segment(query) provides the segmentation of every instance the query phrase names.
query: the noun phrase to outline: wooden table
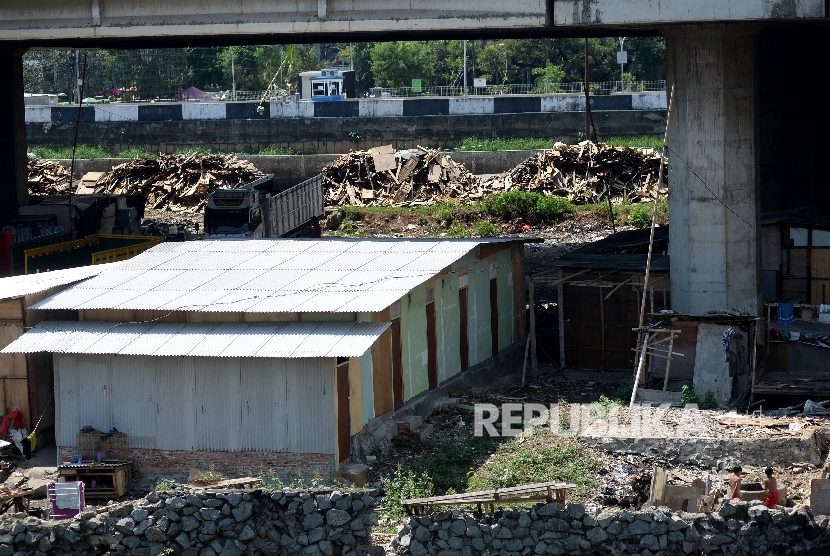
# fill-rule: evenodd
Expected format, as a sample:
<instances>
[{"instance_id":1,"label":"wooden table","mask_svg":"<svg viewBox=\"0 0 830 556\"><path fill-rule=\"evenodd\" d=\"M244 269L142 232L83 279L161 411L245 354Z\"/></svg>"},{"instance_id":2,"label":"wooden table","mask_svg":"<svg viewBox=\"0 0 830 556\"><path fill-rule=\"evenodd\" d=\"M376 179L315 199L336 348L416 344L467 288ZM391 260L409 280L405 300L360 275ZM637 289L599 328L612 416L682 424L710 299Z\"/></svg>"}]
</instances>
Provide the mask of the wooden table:
<instances>
[{"instance_id":1,"label":"wooden table","mask_svg":"<svg viewBox=\"0 0 830 556\"><path fill-rule=\"evenodd\" d=\"M59 475L69 481L80 481L84 482L85 498L118 498L127 494L132 490L132 466L130 462L125 463L77 464L63 464L58 467Z\"/></svg>"}]
</instances>

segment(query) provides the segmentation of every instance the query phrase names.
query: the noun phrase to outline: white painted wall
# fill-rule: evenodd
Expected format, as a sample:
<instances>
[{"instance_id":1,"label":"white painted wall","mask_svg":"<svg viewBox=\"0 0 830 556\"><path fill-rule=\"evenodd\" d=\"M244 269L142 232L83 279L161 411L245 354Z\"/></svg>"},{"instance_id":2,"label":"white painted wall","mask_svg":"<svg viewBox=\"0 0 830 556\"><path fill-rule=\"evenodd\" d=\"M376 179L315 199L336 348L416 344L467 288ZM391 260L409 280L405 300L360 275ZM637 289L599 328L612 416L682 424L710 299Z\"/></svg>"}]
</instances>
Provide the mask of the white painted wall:
<instances>
[{"instance_id":1,"label":"white painted wall","mask_svg":"<svg viewBox=\"0 0 830 556\"><path fill-rule=\"evenodd\" d=\"M312 101L301 101L288 103L274 102L270 102L270 118L309 118L314 116L314 109Z\"/></svg>"},{"instance_id":2,"label":"white painted wall","mask_svg":"<svg viewBox=\"0 0 830 556\"><path fill-rule=\"evenodd\" d=\"M51 107L47 106L25 106L25 121L28 123L47 123L51 122Z\"/></svg>"},{"instance_id":3,"label":"white painted wall","mask_svg":"<svg viewBox=\"0 0 830 556\"><path fill-rule=\"evenodd\" d=\"M368 100L362 99L359 102L359 115L362 117L397 117L403 115L403 99L372 99Z\"/></svg>"},{"instance_id":4,"label":"white painted wall","mask_svg":"<svg viewBox=\"0 0 830 556\"><path fill-rule=\"evenodd\" d=\"M491 97L466 97L462 98L449 98L449 114L492 114L494 111L494 99Z\"/></svg>"},{"instance_id":5,"label":"white painted wall","mask_svg":"<svg viewBox=\"0 0 830 556\"><path fill-rule=\"evenodd\" d=\"M138 121L138 105L94 105L95 121L100 122L110 121L114 122L123 121Z\"/></svg>"},{"instance_id":6,"label":"white painted wall","mask_svg":"<svg viewBox=\"0 0 830 556\"><path fill-rule=\"evenodd\" d=\"M199 120L226 119L226 103L200 103L182 103L182 118L185 120Z\"/></svg>"}]
</instances>

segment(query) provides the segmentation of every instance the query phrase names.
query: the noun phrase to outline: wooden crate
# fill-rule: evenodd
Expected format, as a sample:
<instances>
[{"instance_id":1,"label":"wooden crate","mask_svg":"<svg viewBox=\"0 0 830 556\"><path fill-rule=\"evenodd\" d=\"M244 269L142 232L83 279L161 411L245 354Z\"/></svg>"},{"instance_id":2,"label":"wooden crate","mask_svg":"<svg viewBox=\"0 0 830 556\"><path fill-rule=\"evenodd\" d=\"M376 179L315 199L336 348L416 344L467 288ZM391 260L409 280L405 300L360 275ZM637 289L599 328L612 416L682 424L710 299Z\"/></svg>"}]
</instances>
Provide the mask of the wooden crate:
<instances>
[{"instance_id":1,"label":"wooden crate","mask_svg":"<svg viewBox=\"0 0 830 556\"><path fill-rule=\"evenodd\" d=\"M104 433L98 430L94 430L89 432L79 432L77 438L77 449L81 454L84 461L95 461L97 453L101 450L101 437Z\"/></svg>"},{"instance_id":2,"label":"wooden crate","mask_svg":"<svg viewBox=\"0 0 830 556\"><path fill-rule=\"evenodd\" d=\"M103 452L105 461L113 461L124 462L129 460L129 455L127 434L123 433L116 433L101 438L101 451Z\"/></svg>"}]
</instances>

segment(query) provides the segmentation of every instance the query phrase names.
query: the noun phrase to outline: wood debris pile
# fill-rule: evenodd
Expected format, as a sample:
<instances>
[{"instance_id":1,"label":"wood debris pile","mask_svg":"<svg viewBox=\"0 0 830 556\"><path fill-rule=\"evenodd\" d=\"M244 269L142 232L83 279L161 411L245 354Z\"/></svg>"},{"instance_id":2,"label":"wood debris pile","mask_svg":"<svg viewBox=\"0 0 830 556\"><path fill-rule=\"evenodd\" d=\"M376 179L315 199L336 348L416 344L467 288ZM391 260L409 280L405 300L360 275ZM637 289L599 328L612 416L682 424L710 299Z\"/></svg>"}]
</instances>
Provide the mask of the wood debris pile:
<instances>
[{"instance_id":1,"label":"wood debris pile","mask_svg":"<svg viewBox=\"0 0 830 556\"><path fill-rule=\"evenodd\" d=\"M28 162L28 187L30 195L50 195L62 193L66 190L69 180L70 168L55 161L36 158L31 158Z\"/></svg>"},{"instance_id":2,"label":"wood debris pile","mask_svg":"<svg viewBox=\"0 0 830 556\"><path fill-rule=\"evenodd\" d=\"M154 159L144 159L138 158L114 167L110 173L99 181L96 193L102 193L120 195L125 194L143 194L147 196L147 208L180 212L201 211L207 202L208 194L218 187L235 187L257 179L263 175L254 165L233 155L206 155L195 153L174 155L160 155Z\"/></svg>"},{"instance_id":3,"label":"wood debris pile","mask_svg":"<svg viewBox=\"0 0 830 556\"><path fill-rule=\"evenodd\" d=\"M396 152L391 145L363 151L352 152L337 159L321 171L327 182L326 205L376 206L381 205L427 205L450 200L465 202L482 196L479 180L467 170L465 166L452 160L448 154L422 147Z\"/></svg>"},{"instance_id":4,"label":"wood debris pile","mask_svg":"<svg viewBox=\"0 0 830 556\"><path fill-rule=\"evenodd\" d=\"M566 145L558 142L552 149L541 152L501 175L492 177L483 184L484 188L496 192L516 189L534 191L544 194L564 196L576 204L594 203L608 196L628 198L634 200L646 200L654 194L659 175L660 154L651 149L638 149L614 147L604 144ZM666 177L664 169L663 181L660 185L660 194L666 193Z\"/></svg>"}]
</instances>

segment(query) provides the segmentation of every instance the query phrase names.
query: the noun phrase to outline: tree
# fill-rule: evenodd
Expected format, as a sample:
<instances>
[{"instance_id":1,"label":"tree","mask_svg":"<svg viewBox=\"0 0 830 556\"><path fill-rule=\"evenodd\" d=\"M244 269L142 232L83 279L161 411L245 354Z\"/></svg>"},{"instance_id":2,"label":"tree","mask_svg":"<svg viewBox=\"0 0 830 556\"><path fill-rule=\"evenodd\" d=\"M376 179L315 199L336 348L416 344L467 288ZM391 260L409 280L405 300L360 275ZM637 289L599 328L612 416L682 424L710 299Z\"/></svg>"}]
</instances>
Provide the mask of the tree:
<instances>
[{"instance_id":1,"label":"tree","mask_svg":"<svg viewBox=\"0 0 830 556\"><path fill-rule=\"evenodd\" d=\"M665 39L661 37L634 37L626 40L626 49L629 54L629 64L626 69L639 80L653 81L666 79L665 50Z\"/></svg>"},{"instance_id":2,"label":"tree","mask_svg":"<svg viewBox=\"0 0 830 556\"><path fill-rule=\"evenodd\" d=\"M359 94L367 91L375 85L372 72L371 61L371 53L374 43L360 42L362 43L342 43L338 45L341 49L337 61L347 65L351 65L355 72L356 88Z\"/></svg>"},{"instance_id":3,"label":"tree","mask_svg":"<svg viewBox=\"0 0 830 556\"><path fill-rule=\"evenodd\" d=\"M536 68L532 70L532 74L535 76L534 83L534 92L556 92L552 90L548 90L548 86L555 83L559 83L563 80L565 73L560 66L556 66L550 63L549 63L543 68Z\"/></svg>"},{"instance_id":4,"label":"tree","mask_svg":"<svg viewBox=\"0 0 830 556\"><path fill-rule=\"evenodd\" d=\"M397 88L410 86L413 78L419 78L423 80L423 86L429 86L429 80L427 76L432 73L428 69L428 62L429 58L424 44L419 42L395 41L394 42L376 43L373 47L371 53L371 67L375 83L379 86L384 87Z\"/></svg>"}]
</instances>

